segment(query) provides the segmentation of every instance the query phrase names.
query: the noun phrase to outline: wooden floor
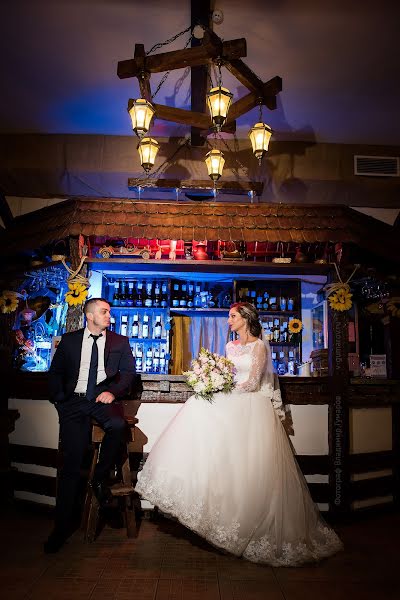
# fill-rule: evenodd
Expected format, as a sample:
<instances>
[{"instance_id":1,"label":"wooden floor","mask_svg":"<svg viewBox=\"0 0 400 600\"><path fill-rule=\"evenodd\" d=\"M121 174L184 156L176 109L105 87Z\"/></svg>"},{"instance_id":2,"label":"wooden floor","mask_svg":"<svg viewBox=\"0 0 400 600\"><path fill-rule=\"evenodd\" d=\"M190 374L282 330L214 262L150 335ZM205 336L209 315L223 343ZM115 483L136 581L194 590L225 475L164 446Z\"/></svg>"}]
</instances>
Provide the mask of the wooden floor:
<instances>
[{"instance_id":1,"label":"wooden floor","mask_svg":"<svg viewBox=\"0 0 400 600\"><path fill-rule=\"evenodd\" d=\"M125 530L106 525L95 543L85 544L80 531L76 532L67 545L55 555L43 555L42 544L52 527L51 515L26 506L7 505L2 511L0 522L0 595L4 600L19 599L52 600L76 599L123 600L303 600L379 600L400 598L399 548L400 538L400 517L399 513L368 517L335 527L345 543L345 551L315 566L276 569L257 565L220 553L178 524L164 518L154 521L143 519L138 538L133 540L126 539Z\"/></svg>"}]
</instances>

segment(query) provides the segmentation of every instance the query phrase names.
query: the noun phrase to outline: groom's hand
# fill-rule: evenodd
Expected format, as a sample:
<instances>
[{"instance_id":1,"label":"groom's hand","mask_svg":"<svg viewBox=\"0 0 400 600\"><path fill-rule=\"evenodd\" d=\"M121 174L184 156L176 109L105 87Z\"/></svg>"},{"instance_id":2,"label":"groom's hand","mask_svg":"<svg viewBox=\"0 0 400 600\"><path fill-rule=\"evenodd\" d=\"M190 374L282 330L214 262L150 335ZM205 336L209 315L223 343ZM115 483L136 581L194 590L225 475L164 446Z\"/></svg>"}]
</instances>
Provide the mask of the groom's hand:
<instances>
[{"instance_id":1,"label":"groom's hand","mask_svg":"<svg viewBox=\"0 0 400 600\"><path fill-rule=\"evenodd\" d=\"M115 397L112 393L108 391L105 391L103 392L97 396L96 401L96 403L99 402L107 404L111 403L114 401Z\"/></svg>"}]
</instances>

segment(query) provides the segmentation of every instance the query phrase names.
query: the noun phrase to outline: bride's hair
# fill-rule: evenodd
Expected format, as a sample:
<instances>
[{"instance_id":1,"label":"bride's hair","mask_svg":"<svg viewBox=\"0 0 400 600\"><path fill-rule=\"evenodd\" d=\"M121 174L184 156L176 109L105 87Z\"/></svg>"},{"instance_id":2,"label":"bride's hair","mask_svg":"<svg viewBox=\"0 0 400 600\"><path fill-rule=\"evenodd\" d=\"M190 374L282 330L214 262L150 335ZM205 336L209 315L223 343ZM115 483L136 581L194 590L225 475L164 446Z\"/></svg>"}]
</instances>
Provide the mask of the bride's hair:
<instances>
[{"instance_id":1,"label":"bride's hair","mask_svg":"<svg viewBox=\"0 0 400 600\"><path fill-rule=\"evenodd\" d=\"M258 312L252 304L245 302L237 302L232 304L230 308L236 309L242 317L246 320L250 334L255 337L259 337L262 331L262 327L259 318Z\"/></svg>"}]
</instances>

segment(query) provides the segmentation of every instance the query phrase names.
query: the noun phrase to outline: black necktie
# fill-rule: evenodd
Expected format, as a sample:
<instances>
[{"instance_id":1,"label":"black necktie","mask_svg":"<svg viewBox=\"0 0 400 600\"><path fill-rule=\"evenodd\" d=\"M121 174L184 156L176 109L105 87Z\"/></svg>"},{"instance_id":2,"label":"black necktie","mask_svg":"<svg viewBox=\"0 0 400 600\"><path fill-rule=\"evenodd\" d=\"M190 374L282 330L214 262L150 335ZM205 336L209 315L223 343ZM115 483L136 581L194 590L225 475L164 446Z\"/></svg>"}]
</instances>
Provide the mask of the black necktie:
<instances>
[{"instance_id":1,"label":"black necktie","mask_svg":"<svg viewBox=\"0 0 400 600\"><path fill-rule=\"evenodd\" d=\"M93 339L91 357L88 378L87 388L86 392L86 396L88 400L93 400L96 394L95 390L97 382L98 358L98 352L97 341L99 337L102 337L102 334L98 335L90 334Z\"/></svg>"}]
</instances>

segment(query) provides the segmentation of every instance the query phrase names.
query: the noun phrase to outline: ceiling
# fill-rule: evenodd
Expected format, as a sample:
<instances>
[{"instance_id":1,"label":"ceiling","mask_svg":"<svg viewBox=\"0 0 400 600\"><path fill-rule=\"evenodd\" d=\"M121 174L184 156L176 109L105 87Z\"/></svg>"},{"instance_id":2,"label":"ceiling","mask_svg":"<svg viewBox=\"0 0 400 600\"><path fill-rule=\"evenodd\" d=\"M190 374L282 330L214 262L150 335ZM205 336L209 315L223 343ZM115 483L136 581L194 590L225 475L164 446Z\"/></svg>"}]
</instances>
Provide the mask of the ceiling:
<instances>
[{"instance_id":1,"label":"ceiling","mask_svg":"<svg viewBox=\"0 0 400 600\"><path fill-rule=\"evenodd\" d=\"M352 144L400 145L400 65L397 46L400 4L365 0L216 0L215 7L223 11L223 22L213 29L224 40L246 37L248 56L242 60L265 82L277 74L283 78L283 91L278 97L278 108L272 112L264 109L264 120L273 127L275 140L298 140ZM132 135L126 108L128 99L139 95L137 79L120 80L116 75L118 61L132 58L135 43L143 43L147 52L156 43L164 41L190 26L190 0L19 0L6 0L2 5L2 34L0 38L2 89L0 96L0 133L52 133ZM184 70L173 71L156 96L156 102L182 108L190 108L190 74ZM188 134L188 127L158 120L151 132L155 135L168 137ZM238 137L244 137L259 114L256 108L238 120ZM244 87L223 69L223 84L229 86L236 99L248 93ZM188 38L187 34L157 52L183 48ZM154 91L162 75L152 75L151 86Z\"/></svg>"}]
</instances>

